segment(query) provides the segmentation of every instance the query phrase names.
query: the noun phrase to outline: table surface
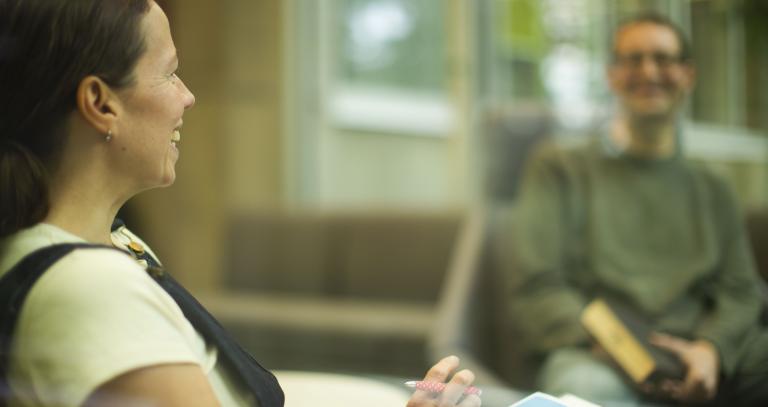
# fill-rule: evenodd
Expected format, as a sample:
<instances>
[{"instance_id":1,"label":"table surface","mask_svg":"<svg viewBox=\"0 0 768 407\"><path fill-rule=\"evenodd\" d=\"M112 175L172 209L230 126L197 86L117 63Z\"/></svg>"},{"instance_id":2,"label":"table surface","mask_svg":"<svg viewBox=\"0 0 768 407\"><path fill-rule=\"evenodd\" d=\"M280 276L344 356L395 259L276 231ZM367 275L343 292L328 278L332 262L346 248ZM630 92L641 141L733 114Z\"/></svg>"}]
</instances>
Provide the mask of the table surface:
<instances>
[{"instance_id":1,"label":"table surface","mask_svg":"<svg viewBox=\"0 0 768 407\"><path fill-rule=\"evenodd\" d=\"M388 383L369 378L332 373L294 371L275 371L274 373L283 389L286 396L285 407L350 406L362 406L380 407L405 406L410 395L405 387L401 388Z\"/></svg>"},{"instance_id":2,"label":"table surface","mask_svg":"<svg viewBox=\"0 0 768 407\"><path fill-rule=\"evenodd\" d=\"M285 407L305 407L330 406L339 407L364 405L368 407L404 407L413 391L404 386L404 382L410 379L376 376L371 377L334 373L299 371L279 371L273 371L286 395ZM506 407L523 398L528 394L504 388L481 386L483 391L481 404L485 407Z\"/></svg>"}]
</instances>

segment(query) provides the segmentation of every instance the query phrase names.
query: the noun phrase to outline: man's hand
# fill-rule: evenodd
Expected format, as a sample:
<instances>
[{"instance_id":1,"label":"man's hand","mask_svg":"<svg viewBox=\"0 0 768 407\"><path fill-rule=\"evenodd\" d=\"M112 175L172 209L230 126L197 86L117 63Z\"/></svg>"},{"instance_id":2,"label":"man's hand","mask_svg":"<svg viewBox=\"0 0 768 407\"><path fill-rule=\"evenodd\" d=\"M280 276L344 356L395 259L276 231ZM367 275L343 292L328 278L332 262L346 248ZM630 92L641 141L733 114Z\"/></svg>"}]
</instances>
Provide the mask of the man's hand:
<instances>
[{"instance_id":1,"label":"man's hand","mask_svg":"<svg viewBox=\"0 0 768 407\"><path fill-rule=\"evenodd\" d=\"M686 402L701 402L713 399L717 392L719 372L719 356L715 347L711 342L704 340L689 341L684 339L664 334L654 333L650 339L651 343L676 355L683 362L687 369L686 377L682 381L672 380L667 380L661 383L661 390L674 399Z\"/></svg>"},{"instance_id":2,"label":"man's hand","mask_svg":"<svg viewBox=\"0 0 768 407\"><path fill-rule=\"evenodd\" d=\"M480 398L475 394L463 396L464 391L474 380L474 375L471 371L464 369L455 374L447 384L445 390L439 394L434 394L421 390L416 390L409 401L407 407L479 407L481 404ZM459 358L455 356L449 356L442 359L429 370L423 380L443 383L449 378L451 374L459 365Z\"/></svg>"}]
</instances>

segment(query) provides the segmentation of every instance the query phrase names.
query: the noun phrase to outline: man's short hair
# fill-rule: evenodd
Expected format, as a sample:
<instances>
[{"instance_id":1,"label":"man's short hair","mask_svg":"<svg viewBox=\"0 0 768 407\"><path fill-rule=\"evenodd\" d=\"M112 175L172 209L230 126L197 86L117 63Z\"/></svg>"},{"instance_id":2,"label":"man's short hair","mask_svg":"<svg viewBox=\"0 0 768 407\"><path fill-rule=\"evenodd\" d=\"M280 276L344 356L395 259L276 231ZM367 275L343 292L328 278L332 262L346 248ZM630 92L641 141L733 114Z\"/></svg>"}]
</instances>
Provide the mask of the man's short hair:
<instances>
[{"instance_id":1,"label":"man's short hair","mask_svg":"<svg viewBox=\"0 0 768 407\"><path fill-rule=\"evenodd\" d=\"M613 31L613 35L611 40L610 51L614 62L617 57L617 41L620 34L624 29L631 25L647 23L666 27L673 31L678 41L680 50L678 56L682 62L691 62L692 58L691 43L679 25L666 16L654 11L650 11L632 16L621 21Z\"/></svg>"}]
</instances>

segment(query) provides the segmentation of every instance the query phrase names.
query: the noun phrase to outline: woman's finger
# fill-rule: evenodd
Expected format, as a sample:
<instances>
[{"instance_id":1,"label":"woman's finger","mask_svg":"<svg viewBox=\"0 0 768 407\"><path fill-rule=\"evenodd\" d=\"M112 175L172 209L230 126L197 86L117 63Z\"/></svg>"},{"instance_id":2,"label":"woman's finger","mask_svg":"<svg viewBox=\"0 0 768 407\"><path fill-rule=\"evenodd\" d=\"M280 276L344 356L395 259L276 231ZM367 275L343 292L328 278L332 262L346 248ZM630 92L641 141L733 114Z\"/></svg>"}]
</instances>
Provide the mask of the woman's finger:
<instances>
[{"instance_id":1,"label":"woman's finger","mask_svg":"<svg viewBox=\"0 0 768 407\"><path fill-rule=\"evenodd\" d=\"M453 406L457 404L460 398L464 395L464 391L474 380L474 375L470 370L464 369L454 375L452 379L447 384L443 392L438 399L438 406Z\"/></svg>"},{"instance_id":2,"label":"woman's finger","mask_svg":"<svg viewBox=\"0 0 768 407\"><path fill-rule=\"evenodd\" d=\"M426 381L443 383L458 366L459 364L459 358L455 356L449 356L442 359L438 362L428 371L423 380ZM430 401L434 401L434 395L427 391L423 390L415 390L410 399L409 406L416 406L427 405L426 403Z\"/></svg>"},{"instance_id":3,"label":"woman's finger","mask_svg":"<svg viewBox=\"0 0 768 407\"><path fill-rule=\"evenodd\" d=\"M481 401L480 397L474 394L470 395L468 395L459 403L457 407L477 407L481 406Z\"/></svg>"},{"instance_id":4,"label":"woman's finger","mask_svg":"<svg viewBox=\"0 0 768 407\"><path fill-rule=\"evenodd\" d=\"M459 365L459 358L452 355L442 359L433 366L427 373L424 378L424 381L443 382L447 380L450 375Z\"/></svg>"}]
</instances>

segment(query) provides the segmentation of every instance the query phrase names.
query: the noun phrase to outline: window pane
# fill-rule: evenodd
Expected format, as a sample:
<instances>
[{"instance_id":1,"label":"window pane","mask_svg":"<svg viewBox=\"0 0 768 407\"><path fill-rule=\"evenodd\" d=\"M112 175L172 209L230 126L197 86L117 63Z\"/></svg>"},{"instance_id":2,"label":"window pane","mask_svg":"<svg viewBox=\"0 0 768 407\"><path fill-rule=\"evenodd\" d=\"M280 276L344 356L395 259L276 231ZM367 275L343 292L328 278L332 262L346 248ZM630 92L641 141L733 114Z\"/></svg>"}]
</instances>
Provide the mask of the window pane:
<instances>
[{"instance_id":1,"label":"window pane","mask_svg":"<svg viewBox=\"0 0 768 407\"><path fill-rule=\"evenodd\" d=\"M411 90L442 91L445 87L446 63L444 44L444 8L442 0L336 0L333 25L336 50L336 80L353 86L407 88Z\"/></svg>"},{"instance_id":2,"label":"window pane","mask_svg":"<svg viewBox=\"0 0 768 407\"><path fill-rule=\"evenodd\" d=\"M497 0L491 2L490 14L494 25L491 76L492 80L486 83L486 93L491 99L504 103L551 106L556 115L559 124L567 128L581 128L587 126L598 112L606 97L605 86L601 76L604 71L602 46L606 23L606 11L602 4L591 0Z\"/></svg>"}]
</instances>

